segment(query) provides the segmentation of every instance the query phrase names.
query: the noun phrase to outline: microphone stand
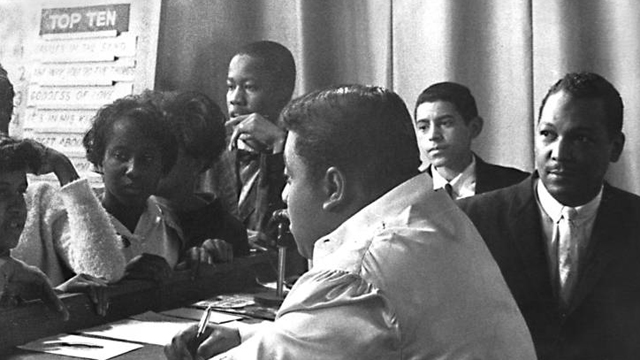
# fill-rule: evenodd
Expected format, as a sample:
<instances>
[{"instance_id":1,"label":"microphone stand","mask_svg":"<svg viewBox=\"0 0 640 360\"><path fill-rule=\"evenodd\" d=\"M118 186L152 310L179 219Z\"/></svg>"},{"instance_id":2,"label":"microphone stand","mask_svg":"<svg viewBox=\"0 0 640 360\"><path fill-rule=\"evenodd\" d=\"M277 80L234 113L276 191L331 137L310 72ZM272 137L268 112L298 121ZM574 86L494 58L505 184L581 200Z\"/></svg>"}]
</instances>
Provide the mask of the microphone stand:
<instances>
[{"instance_id":1,"label":"microphone stand","mask_svg":"<svg viewBox=\"0 0 640 360\"><path fill-rule=\"evenodd\" d=\"M284 283L285 285L287 241L286 237L288 232L288 224L289 222L288 215L285 209L275 210L271 219L271 220L278 223L277 228L277 234L276 243L278 251L278 260L277 273L276 290L275 294L272 292L265 292L254 295L254 300L258 303L265 306L280 306L285 298Z\"/></svg>"}]
</instances>

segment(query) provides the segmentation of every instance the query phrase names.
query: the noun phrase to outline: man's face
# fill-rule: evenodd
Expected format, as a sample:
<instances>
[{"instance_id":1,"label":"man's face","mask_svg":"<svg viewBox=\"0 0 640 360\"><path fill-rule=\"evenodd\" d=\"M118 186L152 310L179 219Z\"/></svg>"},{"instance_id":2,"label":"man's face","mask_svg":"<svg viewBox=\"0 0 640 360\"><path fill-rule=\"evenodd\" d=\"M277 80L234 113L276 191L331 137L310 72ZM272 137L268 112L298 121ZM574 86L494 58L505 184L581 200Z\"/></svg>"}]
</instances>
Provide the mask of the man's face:
<instances>
[{"instance_id":1,"label":"man's face","mask_svg":"<svg viewBox=\"0 0 640 360\"><path fill-rule=\"evenodd\" d=\"M318 181L311 178L308 173L308 167L297 154L295 148L297 134L290 132L287 138L284 151L285 165L285 173L287 177L287 183L282 194L283 201L286 203L291 224L290 228L296 242L300 254L306 258L311 260L315 242L330 231L326 223L326 214L323 208L324 199L322 189Z\"/></svg>"},{"instance_id":2,"label":"man's face","mask_svg":"<svg viewBox=\"0 0 640 360\"><path fill-rule=\"evenodd\" d=\"M17 170L15 171L6 171L0 172L0 254L4 254L17 245L26 221L26 205L23 196L27 187L26 170Z\"/></svg>"},{"instance_id":3,"label":"man's face","mask_svg":"<svg viewBox=\"0 0 640 360\"><path fill-rule=\"evenodd\" d=\"M227 83L227 101L228 111L230 118L234 118L240 115L247 115L253 113L258 113L263 116L268 117L273 123L278 119L274 118L279 115L277 96L278 92L275 79L272 78L264 68L260 61L248 55L236 55L231 61L229 65Z\"/></svg>"},{"instance_id":4,"label":"man's face","mask_svg":"<svg viewBox=\"0 0 640 360\"><path fill-rule=\"evenodd\" d=\"M462 172L471 158L471 152L470 148L472 139L481 131L476 127L475 118L468 125L452 103L444 101L436 101L434 102L425 102L419 105L416 110L416 134L420 150L428 159L433 166L446 168L458 172Z\"/></svg>"},{"instance_id":5,"label":"man's face","mask_svg":"<svg viewBox=\"0 0 640 360\"><path fill-rule=\"evenodd\" d=\"M622 150L624 139L622 134L609 138L605 124L607 120L602 99L575 99L564 90L549 96L540 116L535 136L536 167L539 173L541 181L552 196L561 203L568 206L577 206L585 204L596 196L599 191L610 162L616 162Z\"/></svg>"}]
</instances>

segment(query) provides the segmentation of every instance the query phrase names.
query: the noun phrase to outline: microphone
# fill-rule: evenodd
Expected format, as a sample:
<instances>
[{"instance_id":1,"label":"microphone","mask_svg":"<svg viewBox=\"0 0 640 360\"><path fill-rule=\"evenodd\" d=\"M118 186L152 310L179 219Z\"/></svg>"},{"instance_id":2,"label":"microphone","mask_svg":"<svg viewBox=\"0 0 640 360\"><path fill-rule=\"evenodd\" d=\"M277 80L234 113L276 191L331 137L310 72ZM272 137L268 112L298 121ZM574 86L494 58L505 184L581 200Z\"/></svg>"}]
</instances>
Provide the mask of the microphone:
<instances>
[{"instance_id":1,"label":"microphone","mask_svg":"<svg viewBox=\"0 0 640 360\"><path fill-rule=\"evenodd\" d=\"M269 306L280 305L285 298L284 288L286 269L286 256L287 248L291 242L291 238L289 230L290 222L289 216L286 209L280 209L274 211L269 221L271 225L277 224L277 229L276 244L278 251L278 263L276 287L275 297L273 293L265 293L257 294L254 298L256 302Z\"/></svg>"}]
</instances>

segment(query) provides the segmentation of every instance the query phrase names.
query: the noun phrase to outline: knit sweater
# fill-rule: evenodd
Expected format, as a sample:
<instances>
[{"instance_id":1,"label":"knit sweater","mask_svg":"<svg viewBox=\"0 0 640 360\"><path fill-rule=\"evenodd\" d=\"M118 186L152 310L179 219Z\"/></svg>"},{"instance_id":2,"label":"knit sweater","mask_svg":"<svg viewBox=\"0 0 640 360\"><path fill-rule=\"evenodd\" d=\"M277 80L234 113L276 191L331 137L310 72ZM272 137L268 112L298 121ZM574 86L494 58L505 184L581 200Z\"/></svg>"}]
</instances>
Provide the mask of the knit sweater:
<instances>
[{"instance_id":1,"label":"knit sweater","mask_svg":"<svg viewBox=\"0 0 640 360\"><path fill-rule=\"evenodd\" d=\"M26 198L28 210L27 221L18 245L12 252L12 255L30 265L39 267L50 279L54 286L66 281L71 275L83 273L115 283L123 277L127 262L144 251L165 257L172 268L177 261L182 241L180 231L168 210L152 198L147 201L147 209L141 216L136 231L140 228L147 230L157 230L152 234L162 233L164 238L146 240L144 236L127 236L125 241L116 230L124 228L119 221L107 213L86 179L80 179L58 189L47 183L37 184L29 188ZM137 243L131 244L132 239L142 239Z\"/></svg>"}]
</instances>

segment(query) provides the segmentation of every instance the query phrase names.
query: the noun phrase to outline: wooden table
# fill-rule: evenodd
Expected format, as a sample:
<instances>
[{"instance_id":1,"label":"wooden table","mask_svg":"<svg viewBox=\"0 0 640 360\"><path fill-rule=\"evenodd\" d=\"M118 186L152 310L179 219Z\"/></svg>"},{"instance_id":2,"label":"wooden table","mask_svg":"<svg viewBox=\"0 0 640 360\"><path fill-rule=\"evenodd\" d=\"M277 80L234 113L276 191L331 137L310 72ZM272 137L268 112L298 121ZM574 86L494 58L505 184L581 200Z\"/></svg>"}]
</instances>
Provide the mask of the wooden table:
<instances>
[{"instance_id":1,"label":"wooden table","mask_svg":"<svg viewBox=\"0 0 640 360\"><path fill-rule=\"evenodd\" d=\"M175 272L171 278L160 284L141 281L125 281L109 286L108 293L110 304L107 315L103 317L97 315L88 296L84 294L63 295L63 301L69 310L70 318L67 322L62 321L59 315L48 308L40 301L34 301L12 309L0 309L0 359L39 359L72 359L67 357L18 350L14 347L33 340L61 333L66 333L118 320L147 311L162 311L187 305L200 300L220 294L237 292L256 286L256 278L275 280L277 256L273 253L264 253L236 259L232 263L213 266L202 266L197 279L192 279L189 271ZM136 359L163 358L162 346L146 345L142 349L117 357L118 360Z\"/></svg>"}]
</instances>

